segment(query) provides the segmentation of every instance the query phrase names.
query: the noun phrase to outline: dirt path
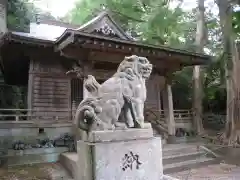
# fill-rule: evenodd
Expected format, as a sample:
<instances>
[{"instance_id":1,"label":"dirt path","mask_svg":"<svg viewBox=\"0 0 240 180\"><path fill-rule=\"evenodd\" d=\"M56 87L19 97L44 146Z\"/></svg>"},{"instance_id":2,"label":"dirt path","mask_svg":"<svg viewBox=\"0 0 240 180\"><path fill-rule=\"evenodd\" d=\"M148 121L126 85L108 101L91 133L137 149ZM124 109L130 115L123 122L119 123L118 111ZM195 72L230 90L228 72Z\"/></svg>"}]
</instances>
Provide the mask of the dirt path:
<instances>
[{"instance_id":1,"label":"dirt path","mask_svg":"<svg viewBox=\"0 0 240 180\"><path fill-rule=\"evenodd\" d=\"M219 164L215 165L212 165L205 167L197 169L194 169L190 171L185 171L177 173L171 174L170 176L177 178L180 180L240 180L240 167L232 165L224 164Z\"/></svg>"},{"instance_id":2,"label":"dirt path","mask_svg":"<svg viewBox=\"0 0 240 180\"><path fill-rule=\"evenodd\" d=\"M0 180L50 180L50 178L48 174L48 171L55 168L55 164L53 164L49 163L49 164L28 165L24 166L19 166L4 168L0 168Z\"/></svg>"},{"instance_id":3,"label":"dirt path","mask_svg":"<svg viewBox=\"0 0 240 180\"><path fill-rule=\"evenodd\" d=\"M170 176L177 178L180 180L240 180L240 167L232 165L224 164L220 164L216 165L212 165L205 167L188 171L179 172L179 173L170 174ZM59 167L57 163L50 163L46 164L29 165L23 166L18 166L6 168L0 168L0 180L52 180L52 179L49 174L52 174L48 172L54 171L58 174L61 173L58 169Z\"/></svg>"}]
</instances>

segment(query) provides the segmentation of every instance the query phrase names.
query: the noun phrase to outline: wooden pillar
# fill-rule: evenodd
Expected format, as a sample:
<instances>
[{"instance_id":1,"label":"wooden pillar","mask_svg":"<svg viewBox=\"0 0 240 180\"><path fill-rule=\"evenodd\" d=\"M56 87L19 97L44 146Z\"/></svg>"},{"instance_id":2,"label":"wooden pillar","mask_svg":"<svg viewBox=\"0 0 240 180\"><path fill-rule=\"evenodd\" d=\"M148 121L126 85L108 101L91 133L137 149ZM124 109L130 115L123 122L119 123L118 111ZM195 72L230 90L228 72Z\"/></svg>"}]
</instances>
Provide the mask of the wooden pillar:
<instances>
[{"instance_id":1,"label":"wooden pillar","mask_svg":"<svg viewBox=\"0 0 240 180\"><path fill-rule=\"evenodd\" d=\"M156 84L154 85L156 85L155 89L157 92L157 108L159 112L158 114L159 118L159 120L162 116L163 112L162 109L163 111L162 100L162 95L161 93L165 84L165 78L163 76L159 76L159 74L154 81Z\"/></svg>"},{"instance_id":2,"label":"wooden pillar","mask_svg":"<svg viewBox=\"0 0 240 180\"><path fill-rule=\"evenodd\" d=\"M92 74L93 70L93 62L89 60L87 60L89 61L84 64L83 65L83 99L87 98L88 96L88 92L86 88L85 87L85 82L87 78L88 75Z\"/></svg>"},{"instance_id":3,"label":"wooden pillar","mask_svg":"<svg viewBox=\"0 0 240 180\"><path fill-rule=\"evenodd\" d=\"M161 98L161 91L158 83L156 88L157 92L157 98L158 100L157 101L158 105L157 103L158 110L161 114L162 107L161 102L162 101Z\"/></svg>"},{"instance_id":4,"label":"wooden pillar","mask_svg":"<svg viewBox=\"0 0 240 180\"><path fill-rule=\"evenodd\" d=\"M163 92L163 103L164 113L166 120L166 121L168 128L168 134L171 136L175 136L175 124L173 108L172 92L171 85L167 83L166 82Z\"/></svg>"},{"instance_id":5,"label":"wooden pillar","mask_svg":"<svg viewBox=\"0 0 240 180\"><path fill-rule=\"evenodd\" d=\"M29 66L28 79L28 85L27 100L27 109L31 109L31 110L33 109L32 105L33 91L33 83L34 79L32 78L34 78L33 69L34 64L34 60L30 60ZM30 111L29 113L31 114Z\"/></svg>"}]
</instances>

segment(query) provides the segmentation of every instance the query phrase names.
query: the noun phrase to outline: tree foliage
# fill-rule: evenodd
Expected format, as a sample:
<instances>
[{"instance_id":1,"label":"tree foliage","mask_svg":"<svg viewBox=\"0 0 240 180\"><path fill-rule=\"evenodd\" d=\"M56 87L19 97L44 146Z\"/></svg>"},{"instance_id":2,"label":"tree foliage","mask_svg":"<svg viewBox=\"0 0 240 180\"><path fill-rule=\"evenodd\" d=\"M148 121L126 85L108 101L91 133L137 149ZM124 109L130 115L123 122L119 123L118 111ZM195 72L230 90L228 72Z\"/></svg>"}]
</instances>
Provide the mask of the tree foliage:
<instances>
[{"instance_id":1,"label":"tree foliage","mask_svg":"<svg viewBox=\"0 0 240 180\"><path fill-rule=\"evenodd\" d=\"M81 0L76 3L75 8L70 11L64 19L76 24L81 24L89 20L95 16L101 11L105 9L109 10L122 27L136 38L141 41L157 45L165 45L181 49L186 49L190 51L196 51L195 41L196 23L196 9L194 8L190 11L186 12L181 7L182 1L178 1L178 5L174 8L171 7L171 2L164 0L139 0L135 1L123 0L101 0L97 1L87 0ZM205 96L203 102L205 111L213 111L217 112L222 111L224 112L226 96L223 81L224 67L222 66L221 57L220 27L218 17L214 15L210 8L206 8L206 26L208 30L208 34L206 34L208 40L205 49L211 55L215 56L214 62L211 66L205 67L205 71L203 87ZM173 84L173 92L174 108L179 109L190 109L192 106L192 83L191 85L192 77L191 68L187 68L182 71L175 73Z\"/></svg>"},{"instance_id":2,"label":"tree foliage","mask_svg":"<svg viewBox=\"0 0 240 180\"><path fill-rule=\"evenodd\" d=\"M30 15L30 8L28 8L28 5L26 1L20 0L10 0L8 1L7 16L7 25L9 29L19 31L29 31Z\"/></svg>"},{"instance_id":3,"label":"tree foliage","mask_svg":"<svg viewBox=\"0 0 240 180\"><path fill-rule=\"evenodd\" d=\"M36 8L33 3L28 0L9 0L8 3L7 17L7 21L8 29L16 31L30 32L30 22L35 22L40 15L40 18L43 18L42 17L50 19L55 19L49 12L45 12L40 9Z\"/></svg>"},{"instance_id":4,"label":"tree foliage","mask_svg":"<svg viewBox=\"0 0 240 180\"><path fill-rule=\"evenodd\" d=\"M26 0L8 0L7 17L7 25L9 30L18 31L29 32L29 25L30 21L34 21L36 11L38 10L30 3ZM5 84L6 83L2 82L3 76L1 72L0 73L0 81L1 79L0 88L0 108L11 108L9 109L15 108L19 109L20 108L26 108L26 103L27 88L25 87L10 86Z\"/></svg>"}]
</instances>

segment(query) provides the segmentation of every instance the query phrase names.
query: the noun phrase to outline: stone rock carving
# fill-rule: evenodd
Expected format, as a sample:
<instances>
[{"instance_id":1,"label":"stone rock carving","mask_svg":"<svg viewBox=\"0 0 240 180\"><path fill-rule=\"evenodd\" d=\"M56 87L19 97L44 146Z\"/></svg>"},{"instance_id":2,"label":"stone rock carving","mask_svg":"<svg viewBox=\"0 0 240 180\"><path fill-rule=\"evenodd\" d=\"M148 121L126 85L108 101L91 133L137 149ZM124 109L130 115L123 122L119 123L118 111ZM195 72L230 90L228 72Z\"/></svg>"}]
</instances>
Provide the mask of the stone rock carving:
<instances>
[{"instance_id":1,"label":"stone rock carving","mask_svg":"<svg viewBox=\"0 0 240 180\"><path fill-rule=\"evenodd\" d=\"M133 56L126 57L120 64L116 72L113 76L103 83L99 84L93 76L90 74L86 80L84 85L88 92L88 97L83 100L79 105L76 112L75 119L75 125L81 129L86 131L105 130L123 129L131 127L136 128L144 128L144 103L146 99L146 90L145 81L150 75L152 71L152 66L146 57L139 57L135 55L131 55Z\"/></svg>"}]
</instances>

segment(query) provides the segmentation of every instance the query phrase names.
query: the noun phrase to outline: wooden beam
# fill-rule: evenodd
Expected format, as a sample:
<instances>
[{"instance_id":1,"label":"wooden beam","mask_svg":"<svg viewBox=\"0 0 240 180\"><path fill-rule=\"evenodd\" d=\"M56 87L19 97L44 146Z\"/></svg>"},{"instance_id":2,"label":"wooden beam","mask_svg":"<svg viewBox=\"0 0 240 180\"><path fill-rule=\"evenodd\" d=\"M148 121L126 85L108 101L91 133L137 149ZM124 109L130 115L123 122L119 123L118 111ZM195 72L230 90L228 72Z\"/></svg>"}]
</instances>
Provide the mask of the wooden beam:
<instances>
[{"instance_id":1,"label":"wooden beam","mask_svg":"<svg viewBox=\"0 0 240 180\"><path fill-rule=\"evenodd\" d=\"M128 42L130 43L124 43L112 41L109 40L96 38L92 37L92 38L80 36L81 37L76 37L80 43L79 45L75 45L80 46L86 48L103 51L107 52L111 52L127 54L134 54L144 56L150 58L150 57L167 58L167 57L176 59L180 62L184 64L184 66L189 66L189 65L206 63L206 61L204 58L210 59L208 58L210 57L206 56L201 57L193 53L187 52L181 51L183 52L177 52L180 50L175 50L165 47L156 47L140 45L135 44Z\"/></svg>"},{"instance_id":2,"label":"wooden beam","mask_svg":"<svg viewBox=\"0 0 240 180\"><path fill-rule=\"evenodd\" d=\"M56 46L54 47L54 51L57 52L61 51L68 46L73 43L74 43L75 38L73 33L71 33L66 39Z\"/></svg>"},{"instance_id":3,"label":"wooden beam","mask_svg":"<svg viewBox=\"0 0 240 180\"><path fill-rule=\"evenodd\" d=\"M70 45L68 46L62 50L60 51L60 55L64 57L77 60L82 59L86 60L86 57L88 57L88 54L90 50L88 49L83 49L83 48L72 45Z\"/></svg>"},{"instance_id":4,"label":"wooden beam","mask_svg":"<svg viewBox=\"0 0 240 180\"><path fill-rule=\"evenodd\" d=\"M90 59L96 62L97 65L97 62L105 63L106 61L106 66L107 68L107 63L117 64L116 67L123 60L125 56L121 55L114 54L114 55L110 53L111 54L107 53L106 54L98 53L94 54L94 55L90 53L89 59ZM167 69L169 71L173 71L180 70L182 68L180 64L178 62L165 60L163 59L155 59L157 58L151 59L149 57L149 61L153 64L153 67L160 70L163 69Z\"/></svg>"},{"instance_id":5,"label":"wooden beam","mask_svg":"<svg viewBox=\"0 0 240 180\"><path fill-rule=\"evenodd\" d=\"M81 46L81 47L98 51L106 52L111 53L109 52L115 53L119 53L125 56L134 54L139 56L143 56L148 58L155 57L153 58L159 57L164 58L168 57L168 53L159 51L157 52L151 53L151 50L149 50L145 48L134 47L133 45L122 45L110 43L102 42L97 42L97 44L94 40L93 42L89 42L82 45Z\"/></svg>"}]
</instances>

